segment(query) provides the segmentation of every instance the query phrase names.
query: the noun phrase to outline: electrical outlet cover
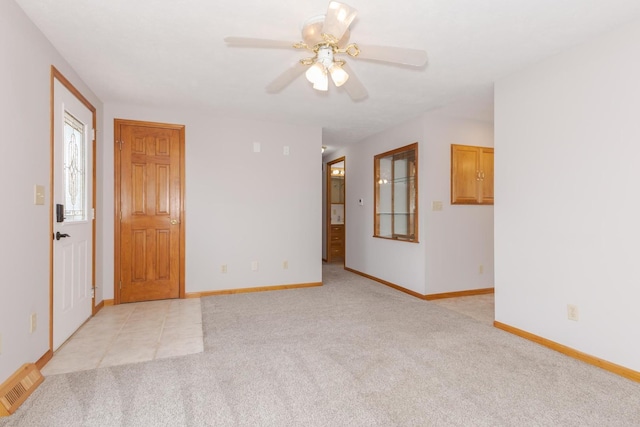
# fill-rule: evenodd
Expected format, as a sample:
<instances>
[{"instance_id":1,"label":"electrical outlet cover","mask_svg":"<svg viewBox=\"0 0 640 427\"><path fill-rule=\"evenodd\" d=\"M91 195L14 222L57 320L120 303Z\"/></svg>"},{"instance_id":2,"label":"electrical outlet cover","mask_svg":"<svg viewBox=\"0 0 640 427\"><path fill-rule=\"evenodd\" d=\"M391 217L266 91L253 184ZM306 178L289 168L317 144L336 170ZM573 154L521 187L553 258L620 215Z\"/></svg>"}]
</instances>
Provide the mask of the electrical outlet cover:
<instances>
[{"instance_id":1,"label":"electrical outlet cover","mask_svg":"<svg viewBox=\"0 0 640 427\"><path fill-rule=\"evenodd\" d=\"M578 321L579 319L579 311L577 306L572 304L568 304L567 307L567 315L568 319L574 321Z\"/></svg>"}]
</instances>

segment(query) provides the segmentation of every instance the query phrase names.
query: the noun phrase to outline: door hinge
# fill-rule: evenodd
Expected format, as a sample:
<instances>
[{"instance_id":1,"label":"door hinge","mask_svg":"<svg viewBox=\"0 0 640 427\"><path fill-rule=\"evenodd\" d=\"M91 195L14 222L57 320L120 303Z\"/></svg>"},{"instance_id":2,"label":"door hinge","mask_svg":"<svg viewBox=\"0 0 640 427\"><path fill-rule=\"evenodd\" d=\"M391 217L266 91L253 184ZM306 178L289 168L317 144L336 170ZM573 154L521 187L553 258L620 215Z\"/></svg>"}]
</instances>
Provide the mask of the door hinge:
<instances>
[{"instance_id":1,"label":"door hinge","mask_svg":"<svg viewBox=\"0 0 640 427\"><path fill-rule=\"evenodd\" d=\"M116 142L119 144L119 149L122 150L122 146L123 142L124 141L120 140Z\"/></svg>"},{"instance_id":2,"label":"door hinge","mask_svg":"<svg viewBox=\"0 0 640 427\"><path fill-rule=\"evenodd\" d=\"M91 219L94 220L95 220L95 208L92 208L91 211Z\"/></svg>"},{"instance_id":3,"label":"door hinge","mask_svg":"<svg viewBox=\"0 0 640 427\"><path fill-rule=\"evenodd\" d=\"M92 129L93 142L94 141L96 140L96 129Z\"/></svg>"},{"instance_id":4,"label":"door hinge","mask_svg":"<svg viewBox=\"0 0 640 427\"><path fill-rule=\"evenodd\" d=\"M119 214L119 220L122 221L122 211L120 211Z\"/></svg>"},{"instance_id":5,"label":"door hinge","mask_svg":"<svg viewBox=\"0 0 640 427\"><path fill-rule=\"evenodd\" d=\"M121 291L122 287L122 283L120 279L119 284L119 288Z\"/></svg>"}]
</instances>

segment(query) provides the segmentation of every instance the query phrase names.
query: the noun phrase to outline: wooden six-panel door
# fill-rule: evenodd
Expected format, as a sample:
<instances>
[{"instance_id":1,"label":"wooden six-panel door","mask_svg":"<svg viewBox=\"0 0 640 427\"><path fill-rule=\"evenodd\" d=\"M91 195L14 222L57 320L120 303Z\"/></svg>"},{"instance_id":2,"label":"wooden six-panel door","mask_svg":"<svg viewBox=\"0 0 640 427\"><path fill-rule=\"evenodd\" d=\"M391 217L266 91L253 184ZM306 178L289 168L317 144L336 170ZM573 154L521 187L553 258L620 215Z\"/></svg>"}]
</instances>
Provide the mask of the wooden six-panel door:
<instances>
[{"instance_id":1,"label":"wooden six-panel door","mask_svg":"<svg viewBox=\"0 0 640 427\"><path fill-rule=\"evenodd\" d=\"M117 210L116 255L116 303L176 298L184 297L184 225L183 220L184 126L116 120L116 172Z\"/></svg>"}]
</instances>

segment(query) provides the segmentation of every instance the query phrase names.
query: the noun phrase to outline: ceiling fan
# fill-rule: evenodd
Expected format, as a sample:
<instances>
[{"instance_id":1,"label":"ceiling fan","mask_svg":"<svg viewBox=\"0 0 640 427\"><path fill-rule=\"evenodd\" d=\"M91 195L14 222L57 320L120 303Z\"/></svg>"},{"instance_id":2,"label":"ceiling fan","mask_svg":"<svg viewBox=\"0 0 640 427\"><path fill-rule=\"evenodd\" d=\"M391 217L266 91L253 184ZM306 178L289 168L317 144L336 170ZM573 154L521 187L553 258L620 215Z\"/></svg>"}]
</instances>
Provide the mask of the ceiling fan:
<instances>
[{"instance_id":1,"label":"ceiling fan","mask_svg":"<svg viewBox=\"0 0 640 427\"><path fill-rule=\"evenodd\" d=\"M329 76L337 87L343 86L345 90L354 101L365 99L368 95L367 90L346 61L337 57L344 54L356 59L364 59L420 67L426 63L427 57L425 50L349 43L350 32L349 27L357 15L357 10L343 3L331 0L326 14L311 18L306 21L302 29L302 41L295 43L286 41L244 37L225 37L225 42L232 47L283 48L305 49L311 51L314 56L300 60L286 70L267 86L267 92L276 93L283 89L304 72L308 81L313 84L313 88L320 91L327 91Z\"/></svg>"}]
</instances>

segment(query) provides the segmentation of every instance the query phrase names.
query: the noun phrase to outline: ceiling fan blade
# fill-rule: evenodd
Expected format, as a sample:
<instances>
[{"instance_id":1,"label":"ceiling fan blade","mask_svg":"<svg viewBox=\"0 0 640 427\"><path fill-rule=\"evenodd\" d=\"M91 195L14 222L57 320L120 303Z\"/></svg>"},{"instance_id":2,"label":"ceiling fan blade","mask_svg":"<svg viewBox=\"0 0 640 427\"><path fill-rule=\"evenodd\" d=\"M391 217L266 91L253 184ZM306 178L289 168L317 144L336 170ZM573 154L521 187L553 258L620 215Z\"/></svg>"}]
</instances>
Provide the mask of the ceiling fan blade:
<instances>
[{"instance_id":1,"label":"ceiling fan blade","mask_svg":"<svg viewBox=\"0 0 640 427\"><path fill-rule=\"evenodd\" d=\"M282 90L291 83L304 72L308 67L298 62L295 63L281 74L266 87L267 93L276 93Z\"/></svg>"},{"instance_id":2,"label":"ceiling fan blade","mask_svg":"<svg viewBox=\"0 0 640 427\"><path fill-rule=\"evenodd\" d=\"M293 48L295 43L288 41L256 38L242 37L234 37L230 36L223 38L225 42L232 47L244 47L267 48Z\"/></svg>"},{"instance_id":3,"label":"ceiling fan blade","mask_svg":"<svg viewBox=\"0 0 640 427\"><path fill-rule=\"evenodd\" d=\"M355 18L357 14L357 10L343 3L340 3L336 1L331 1L327 11L321 33L333 36L336 42L340 40L349 27L349 26Z\"/></svg>"},{"instance_id":4,"label":"ceiling fan blade","mask_svg":"<svg viewBox=\"0 0 640 427\"><path fill-rule=\"evenodd\" d=\"M364 45L358 44L359 53L354 58L365 59L420 67L427 63L427 54L424 50L404 48L384 46L368 45Z\"/></svg>"},{"instance_id":5,"label":"ceiling fan blade","mask_svg":"<svg viewBox=\"0 0 640 427\"><path fill-rule=\"evenodd\" d=\"M349 95L353 101L358 101L366 99L368 96L368 92L361 81L357 76L353 70L347 63L343 63L342 67L347 73L349 75L348 79L342 86Z\"/></svg>"}]
</instances>

